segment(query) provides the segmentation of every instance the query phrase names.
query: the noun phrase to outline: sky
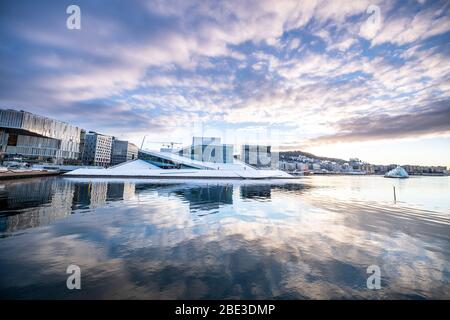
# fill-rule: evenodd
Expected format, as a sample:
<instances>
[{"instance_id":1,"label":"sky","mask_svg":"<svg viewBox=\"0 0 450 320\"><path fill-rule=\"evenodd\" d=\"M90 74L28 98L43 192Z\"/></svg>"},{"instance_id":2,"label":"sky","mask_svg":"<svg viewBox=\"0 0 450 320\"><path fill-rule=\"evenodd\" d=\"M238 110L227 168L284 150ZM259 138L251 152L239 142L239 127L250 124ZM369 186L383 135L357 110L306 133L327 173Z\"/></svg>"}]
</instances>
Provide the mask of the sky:
<instances>
[{"instance_id":1,"label":"sky","mask_svg":"<svg viewBox=\"0 0 450 320\"><path fill-rule=\"evenodd\" d=\"M308 151L318 155L344 158L356 157L371 163L386 164L450 165L450 2L425 0L398 1L246 0L211 1L169 0L141 1L18 1L2 0L0 4L0 107L25 110L71 123L84 128L130 140L140 146L145 135L144 148L157 148L164 142L190 143L193 135L217 136L227 143L251 143L272 144L275 149ZM80 6L80 29L68 29L66 23L70 15L65 10L72 4Z\"/></svg>"}]
</instances>

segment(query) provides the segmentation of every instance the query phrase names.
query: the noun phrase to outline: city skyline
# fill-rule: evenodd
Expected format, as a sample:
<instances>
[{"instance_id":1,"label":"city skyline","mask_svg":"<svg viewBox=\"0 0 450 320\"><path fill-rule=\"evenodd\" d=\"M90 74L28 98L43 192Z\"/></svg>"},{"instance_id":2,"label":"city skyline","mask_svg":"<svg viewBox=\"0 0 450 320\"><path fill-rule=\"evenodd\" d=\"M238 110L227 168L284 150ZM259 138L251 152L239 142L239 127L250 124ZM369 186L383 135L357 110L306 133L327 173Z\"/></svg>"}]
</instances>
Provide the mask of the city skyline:
<instances>
[{"instance_id":1,"label":"city skyline","mask_svg":"<svg viewBox=\"0 0 450 320\"><path fill-rule=\"evenodd\" d=\"M29 153L30 146L23 142L35 135L48 138L49 133L53 138L58 137L66 141L61 145L66 145L68 141L77 143L71 147L79 146L79 151L75 151L76 157L58 154L53 160L72 159L77 159L83 163L106 166L118 164L138 158L138 151L151 151L147 148L139 149L137 145L125 140L120 140L114 135L105 135L93 129L82 128L60 120L31 113L25 110L0 109L0 126L4 126L8 136L8 130L13 128L28 131L32 136L21 135L21 142L16 146L4 144L6 154L15 154L17 146L25 149L16 154L24 153L25 157L32 155L46 155L52 157L50 153L56 151L39 147L33 152ZM278 147L272 150L272 146L242 144L238 145L227 144L223 145L220 137L192 136L192 144L184 147L182 143L170 142L155 142L151 144L160 146L162 151L171 149L176 155L181 153L191 159L195 158L191 149L193 145L212 146L225 146L229 148L227 161L231 160L232 155L249 162L249 154L243 155L242 148L255 153L262 153L257 157L264 157L266 152L274 151L278 160L292 162L294 157ZM400 163L370 163L356 157L346 159L333 156L327 157L297 151L304 154L305 162L321 163L325 168L330 165L344 162L349 163L354 163L375 165L378 169L385 170L387 166L398 165ZM405 162L400 164L415 167L420 167L424 170L445 170L446 166L421 165ZM61 132L77 131L77 137L61 136ZM335 172L347 172L337 167L330 170L338 170ZM0 131L0 138L5 139L4 132ZM5 142L11 140L6 136ZM46 145L46 144L42 139L41 144ZM9 150L12 146L15 151ZM11 142L18 138L12 138ZM258 166L262 164L252 163ZM142 144L143 146L145 139L145 135ZM56 127L60 128L54 132ZM96 152L98 143L100 144Z\"/></svg>"},{"instance_id":2,"label":"city skyline","mask_svg":"<svg viewBox=\"0 0 450 320\"><path fill-rule=\"evenodd\" d=\"M445 1L343 1L309 1L300 4L295 1L268 2L264 1L191 2L187 1L136 1L133 6L123 2L102 2L76 1L81 10L81 30L66 29L67 7L72 3L38 2L25 1L20 3L6 2L1 3L0 34L5 41L0 47L1 74L0 87L0 108L21 109L46 116L84 128L127 139L139 146L145 135L148 141L178 141L187 145L193 135L220 136L225 142L238 144L248 139L261 139L284 150L303 150L319 155L346 159L356 157L375 164L450 165L449 39L450 35L449 4Z\"/></svg>"}]
</instances>

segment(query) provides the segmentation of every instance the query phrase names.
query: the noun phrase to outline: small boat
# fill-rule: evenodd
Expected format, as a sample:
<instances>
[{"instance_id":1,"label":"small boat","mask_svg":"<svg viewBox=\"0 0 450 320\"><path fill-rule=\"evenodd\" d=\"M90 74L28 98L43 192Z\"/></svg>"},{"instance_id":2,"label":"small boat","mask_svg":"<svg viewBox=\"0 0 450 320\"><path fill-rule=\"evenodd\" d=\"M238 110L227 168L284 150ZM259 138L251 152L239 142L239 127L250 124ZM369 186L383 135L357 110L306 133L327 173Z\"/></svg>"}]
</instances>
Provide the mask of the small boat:
<instances>
[{"instance_id":1,"label":"small boat","mask_svg":"<svg viewBox=\"0 0 450 320\"><path fill-rule=\"evenodd\" d=\"M409 178L409 176L406 170L400 166L397 166L397 167L393 169L386 173L384 177L389 178Z\"/></svg>"}]
</instances>

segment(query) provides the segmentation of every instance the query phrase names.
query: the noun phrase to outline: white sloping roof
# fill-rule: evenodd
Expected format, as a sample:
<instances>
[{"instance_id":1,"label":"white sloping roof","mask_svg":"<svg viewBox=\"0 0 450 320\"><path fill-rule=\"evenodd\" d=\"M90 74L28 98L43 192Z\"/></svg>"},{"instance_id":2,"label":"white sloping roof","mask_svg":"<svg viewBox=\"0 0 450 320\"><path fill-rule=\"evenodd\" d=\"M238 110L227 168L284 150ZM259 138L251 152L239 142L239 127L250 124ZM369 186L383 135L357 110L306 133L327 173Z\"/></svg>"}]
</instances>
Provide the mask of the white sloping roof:
<instances>
[{"instance_id":1,"label":"white sloping roof","mask_svg":"<svg viewBox=\"0 0 450 320\"><path fill-rule=\"evenodd\" d=\"M174 154L161 152L146 152L174 162L197 167L190 169L162 169L143 160L138 159L123 163L113 167L98 169L90 169L82 168L64 174L70 176L107 177L121 177L176 178L217 178L222 179L226 178L239 179L257 179L280 178L295 178L282 170L258 170L251 167L242 162L238 161L234 163L214 163L202 162L194 160Z\"/></svg>"},{"instance_id":2,"label":"white sloping roof","mask_svg":"<svg viewBox=\"0 0 450 320\"><path fill-rule=\"evenodd\" d=\"M138 159L137 160L133 160L125 162L109 168L106 170L125 170L152 169L160 169L160 168L145 161Z\"/></svg>"}]
</instances>

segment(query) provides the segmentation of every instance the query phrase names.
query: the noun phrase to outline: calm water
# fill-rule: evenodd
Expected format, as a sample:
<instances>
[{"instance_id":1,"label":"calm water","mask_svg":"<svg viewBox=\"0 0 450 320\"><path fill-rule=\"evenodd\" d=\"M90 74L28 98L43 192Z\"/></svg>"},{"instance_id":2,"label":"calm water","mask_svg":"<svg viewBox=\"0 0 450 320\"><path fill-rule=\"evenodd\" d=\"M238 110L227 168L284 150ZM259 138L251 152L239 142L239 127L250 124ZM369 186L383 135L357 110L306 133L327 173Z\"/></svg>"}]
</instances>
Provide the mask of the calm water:
<instances>
[{"instance_id":1,"label":"calm water","mask_svg":"<svg viewBox=\"0 0 450 320\"><path fill-rule=\"evenodd\" d=\"M288 182L176 181L85 180L59 177L8 182L0 182L0 298L68 298L209 299L236 298L315 299L450 298L449 268L450 252L450 179L446 177L415 177L405 180L388 179L381 177L311 177ZM66 267L76 263L81 269L81 290L67 290L66 285ZM366 286L368 265L379 265L382 277L380 290L369 290ZM393 201L393 185L397 190L397 203Z\"/></svg>"}]
</instances>

